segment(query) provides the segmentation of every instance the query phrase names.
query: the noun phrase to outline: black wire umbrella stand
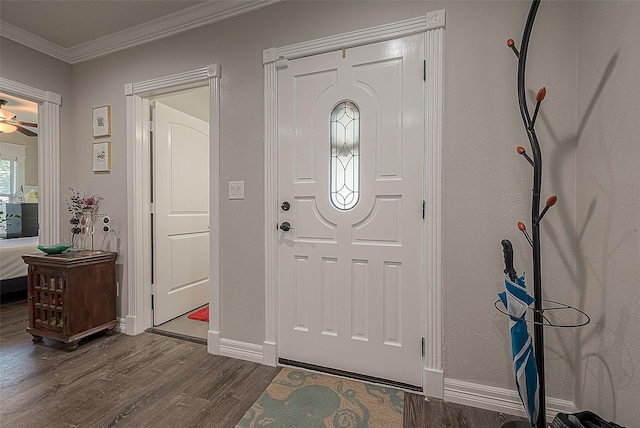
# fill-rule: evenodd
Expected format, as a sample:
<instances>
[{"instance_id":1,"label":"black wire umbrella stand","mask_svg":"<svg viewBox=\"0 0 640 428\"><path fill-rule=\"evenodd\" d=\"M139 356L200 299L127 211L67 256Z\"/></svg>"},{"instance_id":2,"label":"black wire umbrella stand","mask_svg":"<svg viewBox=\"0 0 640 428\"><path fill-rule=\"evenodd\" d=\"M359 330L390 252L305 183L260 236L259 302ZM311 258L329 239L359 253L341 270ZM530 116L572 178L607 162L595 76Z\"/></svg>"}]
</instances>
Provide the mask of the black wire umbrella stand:
<instances>
[{"instance_id":1,"label":"black wire umbrella stand","mask_svg":"<svg viewBox=\"0 0 640 428\"><path fill-rule=\"evenodd\" d=\"M539 384L538 394L539 404L537 421L535 427L540 428L546 427L546 409L544 335L544 327L578 327L588 324L590 320L587 314L580 310L571 306L557 302L545 300L554 304L548 311L568 309L576 311L583 316L586 321L570 325L561 325L550 322L544 314L542 292L541 265L540 224L547 211L557 202L557 197L553 195L546 200L544 209L540 210L542 177L542 155L535 129L535 124L541 103L546 95L546 88L542 87L536 94L536 102L533 116L531 116L527 105L525 87L526 62L530 38L537 12L540 5L540 0L533 0L529 12L523 33L520 50L515 47L515 42L510 38L506 44L512 49L518 59L517 82L517 87L519 107L525 130L530 144L532 156L529 156L524 147L518 147L517 152L527 160L533 168L533 179L531 213L531 236L527 231L526 225L518 221L518 227L532 247L534 290L534 348ZM511 244L507 239L502 241L506 267L505 272L513 282L516 277L516 272L513 266L513 250ZM496 306L500 312L505 313L498 306L496 301Z\"/></svg>"}]
</instances>

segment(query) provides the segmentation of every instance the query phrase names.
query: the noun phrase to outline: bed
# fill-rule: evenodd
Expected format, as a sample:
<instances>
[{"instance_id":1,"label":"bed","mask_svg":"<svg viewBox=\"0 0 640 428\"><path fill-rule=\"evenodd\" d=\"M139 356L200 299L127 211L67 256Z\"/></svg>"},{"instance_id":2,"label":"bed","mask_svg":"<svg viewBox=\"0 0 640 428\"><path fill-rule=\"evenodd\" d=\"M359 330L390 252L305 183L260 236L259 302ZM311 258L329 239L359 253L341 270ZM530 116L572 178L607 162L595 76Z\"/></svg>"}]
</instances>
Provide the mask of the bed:
<instances>
[{"instance_id":1,"label":"bed","mask_svg":"<svg viewBox=\"0 0 640 428\"><path fill-rule=\"evenodd\" d=\"M6 239L0 239L0 294L4 295L10 293L26 290L26 279L28 270L28 266L23 262L22 255L30 253L38 253L37 247L39 238L37 237L30 237Z\"/></svg>"}]
</instances>

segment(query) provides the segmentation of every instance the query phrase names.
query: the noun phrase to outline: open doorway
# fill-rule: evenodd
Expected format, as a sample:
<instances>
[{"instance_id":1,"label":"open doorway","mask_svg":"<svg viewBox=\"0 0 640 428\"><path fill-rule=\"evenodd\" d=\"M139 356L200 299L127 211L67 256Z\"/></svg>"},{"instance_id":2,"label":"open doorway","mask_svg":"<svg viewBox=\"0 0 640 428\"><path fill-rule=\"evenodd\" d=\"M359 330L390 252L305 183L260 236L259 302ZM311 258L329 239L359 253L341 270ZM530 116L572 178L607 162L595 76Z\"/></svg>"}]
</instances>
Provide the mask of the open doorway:
<instances>
[{"instance_id":1,"label":"open doorway","mask_svg":"<svg viewBox=\"0 0 640 428\"><path fill-rule=\"evenodd\" d=\"M0 266L0 290L3 301L26 298L27 282L27 267L20 258L23 254L34 252L39 242L38 201L39 191L38 150L38 104L6 93L0 93L0 251L2 262Z\"/></svg>"},{"instance_id":2,"label":"open doorway","mask_svg":"<svg viewBox=\"0 0 640 428\"><path fill-rule=\"evenodd\" d=\"M199 87L148 98L152 120L151 132L152 198L153 207L152 218L153 324L155 331L206 342L208 329L209 277L209 145L209 87Z\"/></svg>"},{"instance_id":3,"label":"open doorway","mask_svg":"<svg viewBox=\"0 0 640 428\"><path fill-rule=\"evenodd\" d=\"M209 320L207 336L208 351L213 354L220 353L221 336L219 310L219 257L220 253L219 236L219 197L220 91L221 65L212 64L207 67L144 81L124 84L127 109L127 197L128 203L127 272L128 292L126 296L126 334L137 335L153 327L152 291L153 285L151 256L152 240L152 213L154 209L151 192L152 188L150 130L150 104L160 95L206 86L209 92L209 282Z\"/></svg>"}]
</instances>

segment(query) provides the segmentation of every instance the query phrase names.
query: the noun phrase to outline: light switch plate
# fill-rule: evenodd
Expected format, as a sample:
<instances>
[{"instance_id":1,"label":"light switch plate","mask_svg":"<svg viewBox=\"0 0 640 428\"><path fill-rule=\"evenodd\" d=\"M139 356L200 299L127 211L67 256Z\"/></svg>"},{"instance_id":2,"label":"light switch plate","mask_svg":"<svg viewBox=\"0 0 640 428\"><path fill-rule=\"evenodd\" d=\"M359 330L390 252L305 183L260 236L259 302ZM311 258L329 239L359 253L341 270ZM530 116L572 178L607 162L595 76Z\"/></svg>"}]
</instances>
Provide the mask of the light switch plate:
<instances>
[{"instance_id":1,"label":"light switch plate","mask_svg":"<svg viewBox=\"0 0 640 428\"><path fill-rule=\"evenodd\" d=\"M239 199L244 199L244 181L230 181L229 184L229 198L230 200Z\"/></svg>"}]
</instances>

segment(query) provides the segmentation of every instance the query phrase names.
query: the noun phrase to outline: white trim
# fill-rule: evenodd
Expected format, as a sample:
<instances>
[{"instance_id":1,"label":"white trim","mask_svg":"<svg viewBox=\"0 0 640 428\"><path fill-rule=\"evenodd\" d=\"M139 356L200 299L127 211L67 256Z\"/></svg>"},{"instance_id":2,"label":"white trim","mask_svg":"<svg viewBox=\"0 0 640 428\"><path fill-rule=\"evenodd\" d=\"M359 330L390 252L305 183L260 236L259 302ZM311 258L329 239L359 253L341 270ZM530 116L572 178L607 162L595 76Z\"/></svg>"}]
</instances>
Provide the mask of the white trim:
<instances>
[{"instance_id":1,"label":"white trim","mask_svg":"<svg viewBox=\"0 0 640 428\"><path fill-rule=\"evenodd\" d=\"M210 189L209 193L210 207L210 268L209 331L221 338L220 325L220 200L220 89L221 69L220 65L215 64L207 67L207 76L209 80L210 94L210 171L215 172L210 174ZM220 354L215 348L208 351L213 354ZM216 341L213 345L220 342Z\"/></svg>"},{"instance_id":2,"label":"white trim","mask_svg":"<svg viewBox=\"0 0 640 428\"><path fill-rule=\"evenodd\" d=\"M431 369L423 368L423 375L422 379L423 383L423 392L425 396L439 399L443 399L444 391L444 375L442 370L435 370ZM425 362L427 360L425 356Z\"/></svg>"},{"instance_id":3,"label":"white trim","mask_svg":"<svg viewBox=\"0 0 640 428\"><path fill-rule=\"evenodd\" d=\"M227 339L220 339L219 355L262 364L263 362L263 346L261 345L243 342Z\"/></svg>"},{"instance_id":4,"label":"white trim","mask_svg":"<svg viewBox=\"0 0 640 428\"><path fill-rule=\"evenodd\" d=\"M277 73L275 62L264 64L265 84L264 102L265 106L265 150L264 154L265 162L265 175L264 192L265 204L264 208L265 224L265 344L269 344L276 348L278 324L278 265L279 261L278 254L278 236L276 227L278 222L277 202L277 174L278 170L277 153ZM277 366L277 352L269 352L269 360L264 359L266 365Z\"/></svg>"},{"instance_id":5,"label":"white trim","mask_svg":"<svg viewBox=\"0 0 640 428\"><path fill-rule=\"evenodd\" d=\"M427 81L425 93L426 105L425 132L425 197L427 204L425 227L425 255L422 311L424 320L423 333L426 341L423 374L423 391L430 396L442 398L444 391L441 356L442 352L442 283L441 248L442 152L443 106L442 87L443 83L445 10L439 10L417 18L283 47L263 50L265 127L264 133L265 181L264 187L265 201L264 209L265 221L265 321L264 364L277 366L278 285L277 182L277 129L278 125L277 110L277 70L287 64L283 61L330 51L397 38L424 32L426 36Z\"/></svg>"},{"instance_id":6,"label":"white trim","mask_svg":"<svg viewBox=\"0 0 640 428\"><path fill-rule=\"evenodd\" d=\"M262 364L267 365L273 366L273 367L277 366L277 347L275 342L269 342L265 341L263 344L263 359Z\"/></svg>"},{"instance_id":7,"label":"white trim","mask_svg":"<svg viewBox=\"0 0 640 428\"><path fill-rule=\"evenodd\" d=\"M208 335L207 346L208 352L215 355L219 355L220 351L221 333L217 331L208 330Z\"/></svg>"},{"instance_id":8,"label":"white trim","mask_svg":"<svg viewBox=\"0 0 640 428\"><path fill-rule=\"evenodd\" d=\"M207 1L180 11L133 27L68 48L65 48L5 22L0 20L0 35L24 45L66 62L74 64L94 59L125 49L164 38L206 25L224 20L268 6L282 0L259 0L227 10L223 2Z\"/></svg>"},{"instance_id":9,"label":"white trim","mask_svg":"<svg viewBox=\"0 0 640 428\"><path fill-rule=\"evenodd\" d=\"M38 123L39 127L38 146L39 208L39 242L43 245L52 245L60 242L60 154L60 114L61 96L55 93L42 90L7 79L0 77L0 91L20 98L38 103Z\"/></svg>"},{"instance_id":10,"label":"white trim","mask_svg":"<svg viewBox=\"0 0 640 428\"><path fill-rule=\"evenodd\" d=\"M4 37L55 58L70 63L72 63L65 49L56 44L17 27L5 21L0 21L0 36Z\"/></svg>"},{"instance_id":11,"label":"white trim","mask_svg":"<svg viewBox=\"0 0 640 428\"><path fill-rule=\"evenodd\" d=\"M425 395L442 399L443 390L442 355L442 233L442 143L443 139L444 35L444 28L440 27L426 32L425 55L426 64L424 133L425 137L424 156L424 182L425 217L423 231L423 279L424 283L422 309L424 323L423 332L425 339L424 372L426 377L422 387ZM444 24L444 10L441 18Z\"/></svg>"},{"instance_id":12,"label":"white trim","mask_svg":"<svg viewBox=\"0 0 640 428\"><path fill-rule=\"evenodd\" d=\"M118 322L114 328L114 330L115 330L119 332L125 332L126 330L126 318L122 317L117 318L117 320Z\"/></svg>"},{"instance_id":13,"label":"white trim","mask_svg":"<svg viewBox=\"0 0 640 428\"><path fill-rule=\"evenodd\" d=\"M149 255L151 246L150 207L150 175L149 138L147 128L149 102L131 91L127 91L126 101L127 127L127 217L129 228L127 247L128 311L126 318L126 334L131 335L140 334L151 326L151 299L150 295L151 275L151 260Z\"/></svg>"},{"instance_id":14,"label":"white trim","mask_svg":"<svg viewBox=\"0 0 640 428\"><path fill-rule=\"evenodd\" d=\"M207 67L173 75L125 85L127 124L127 186L128 222L129 226L127 267L128 271L128 313L126 317L126 334L135 335L143 332L152 325L151 298L151 264L150 251L151 245L150 200L149 111L149 96L208 84L210 89L210 119L209 123L210 155L210 171L215 172L210 175L210 279L209 304L210 312L209 337L220 337L219 301L219 202L220 88L221 68L217 63ZM209 352L219 354L219 339L209 343Z\"/></svg>"},{"instance_id":15,"label":"white trim","mask_svg":"<svg viewBox=\"0 0 640 428\"><path fill-rule=\"evenodd\" d=\"M444 400L447 401L479 408L519 416L526 417L523 405L516 390L494 387L446 378L444 380ZM577 408L573 402L556 398L547 397L546 415L547 421L551 421L557 413L573 413L577 411Z\"/></svg>"},{"instance_id":16,"label":"white trim","mask_svg":"<svg viewBox=\"0 0 640 428\"><path fill-rule=\"evenodd\" d=\"M414 34L423 33L434 29L443 28L445 24L445 9L428 13L428 15L397 22L341 34L287 46L276 48L267 49L263 51L263 65L283 58L288 60L358 46L404 37Z\"/></svg>"}]
</instances>

